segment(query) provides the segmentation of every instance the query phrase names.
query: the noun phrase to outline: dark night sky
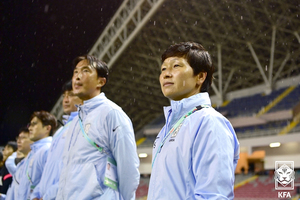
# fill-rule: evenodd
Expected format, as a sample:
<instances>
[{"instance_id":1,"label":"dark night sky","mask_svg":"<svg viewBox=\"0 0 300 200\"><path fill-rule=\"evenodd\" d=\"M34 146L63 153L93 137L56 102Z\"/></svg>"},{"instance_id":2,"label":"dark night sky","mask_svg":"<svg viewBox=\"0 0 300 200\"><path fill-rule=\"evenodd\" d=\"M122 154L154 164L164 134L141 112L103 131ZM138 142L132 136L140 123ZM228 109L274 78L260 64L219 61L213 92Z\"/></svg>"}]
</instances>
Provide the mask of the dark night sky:
<instances>
[{"instance_id":1,"label":"dark night sky","mask_svg":"<svg viewBox=\"0 0 300 200\"><path fill-rule=\"evenodd\" d=\"M52 108L61 94L61 86L71 78L72 72L71 64L73 59L78 56L83 54L87 54L121 4L122 0L64 1L35 0L25 1L3 0L0 4L1 19L0 30L0 53L1 57L0 90L1 94L0 101L0 145L4 145L9 140L14 140L20 127L25 126L28 122L33 111L45 110L50 112Z\"/></svg>"}]
</instances>

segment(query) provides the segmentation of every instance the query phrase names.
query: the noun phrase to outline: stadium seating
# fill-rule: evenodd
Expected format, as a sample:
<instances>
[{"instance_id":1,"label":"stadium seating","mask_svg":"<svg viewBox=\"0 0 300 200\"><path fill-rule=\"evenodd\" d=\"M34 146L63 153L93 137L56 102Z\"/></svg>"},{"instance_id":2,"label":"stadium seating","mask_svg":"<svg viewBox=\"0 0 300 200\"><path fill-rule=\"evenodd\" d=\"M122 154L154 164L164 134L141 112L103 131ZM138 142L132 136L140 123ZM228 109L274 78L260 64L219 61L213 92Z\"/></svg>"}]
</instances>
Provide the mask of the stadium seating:
<instances>
[{"instance_id":1,"label":"stadium seating","mask_svg":"<svg viewBox=\"0 0 300 200\"><path fill-rule=\"evenodd\" d=\"M278 192L283 192L280 190L275 190L275 182L273 173L270 173L270 175L259 175L258 177L251 181L239 187L235 188L235 200L275 200L279 199L278 196ZM290 192L291 197L296 196L297 194L297 187L294 187L294 190L288 190L288 192ZM299 183L300 181L299 172L297 172L296 178L293 183ZM241 175L236 175L236 180L238 176L243 176Z\"/></svg>"}]
</instances>

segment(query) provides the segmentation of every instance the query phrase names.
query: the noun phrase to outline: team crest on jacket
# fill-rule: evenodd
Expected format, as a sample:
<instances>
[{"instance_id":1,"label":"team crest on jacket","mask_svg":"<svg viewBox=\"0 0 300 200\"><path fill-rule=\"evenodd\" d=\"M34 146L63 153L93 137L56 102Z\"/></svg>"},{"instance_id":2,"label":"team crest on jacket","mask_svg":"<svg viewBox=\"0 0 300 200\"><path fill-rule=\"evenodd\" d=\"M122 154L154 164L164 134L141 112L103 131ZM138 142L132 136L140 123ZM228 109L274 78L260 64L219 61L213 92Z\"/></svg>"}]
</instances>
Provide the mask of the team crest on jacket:
<instances>
[{"instance_id":1,"label":"team crest on jacket","mask_svg":"<svg viewBox=\"0 0 300 200\"><path fill-rule=\"evenodd\" d=\"M87 134L89 131L91 124L86 124L85 127L85 133Z\"/></svg>"}]
</instances>

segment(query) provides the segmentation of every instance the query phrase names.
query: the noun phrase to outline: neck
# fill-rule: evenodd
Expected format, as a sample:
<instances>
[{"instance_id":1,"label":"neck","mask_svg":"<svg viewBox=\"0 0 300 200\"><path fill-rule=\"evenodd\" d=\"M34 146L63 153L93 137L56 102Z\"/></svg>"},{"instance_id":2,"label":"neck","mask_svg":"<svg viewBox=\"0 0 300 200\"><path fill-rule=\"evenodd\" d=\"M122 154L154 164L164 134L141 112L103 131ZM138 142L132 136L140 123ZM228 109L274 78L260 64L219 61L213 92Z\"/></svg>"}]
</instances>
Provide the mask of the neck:
<instances>
[{"instance_id":1,"label":"neck","mask_svg":"<svg viewBox=\"0 0 300 200\"><path fill-rule=\"evenodd\" d=\"M27 154L28 155L30 151L26 153L23 153L25 158L26 156L27 158Z\"/></svg>"},{"instance_id":2,"label":"neck","mask_svg":"<svg viewBox=\"0 0 300 200\"><path fill-rule=\"evenodd\" d=\"M35 141L32 141L35 143L50 136L50 132L49 134L45 135L41 138Z\"/></svg>"},{"instance_id":3,"label":"neck","mask_svg":"<svg viewBox=\"0 0 300 200\"><path fill-rule=\"evenodd\" d=\"M89 95L89 96L81 98L82 97L80 97L83 101L83 105L85 100L86 101L89 100L97 96L101 93L101 90L98 91L94 93Z\"/></svg>"}]
</instances>

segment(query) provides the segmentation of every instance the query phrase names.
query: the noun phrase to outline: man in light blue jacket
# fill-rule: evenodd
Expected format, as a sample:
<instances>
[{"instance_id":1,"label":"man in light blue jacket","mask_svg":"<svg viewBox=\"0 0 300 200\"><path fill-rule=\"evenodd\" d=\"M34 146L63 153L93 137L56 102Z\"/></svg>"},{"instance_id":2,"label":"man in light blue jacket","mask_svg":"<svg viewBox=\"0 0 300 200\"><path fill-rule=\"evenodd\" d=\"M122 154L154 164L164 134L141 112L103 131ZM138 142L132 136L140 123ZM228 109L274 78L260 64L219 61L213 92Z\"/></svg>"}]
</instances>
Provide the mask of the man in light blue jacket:
<instances>
[{"instance_id":1,"label":"man in light blue jacket","mask_svg":"<svg viewBox=\"0 0 300 200\"><path fill-rule=\"evenodd\" d=\"M20 181L22 176L25 172L24 171L24 159L22 159L17 165L15 170L13 174L13 180L11 186L8 191L6 196L6 200L18 200L17 194L18 195ZM29 132L28 128L21 128L20 131L19 135L17 139L18 151L20 151L26 158L30 151L31 151L30 146L33 142L34 141L31 141L29 136Z\"/></svg>"},{"instance_id":2,"label":"man in light blue jacket","mask_svg":"<svg viewBox=\"0 0 300 200\"><path fill-rule=\"evenodd\" d=\"M105 97L101 90L108 80L108 67L105 63L92 56L82 56L75 59L75 67L72 80L73 88L73 93L84 101L83 105L79 106L78 111L78 117L75 118L69 129L73 133L68 135L66 140L63 158L63 167L59 183L59 188L56 200L67 200L72 199L89 200L93 199L102 200L115 200L122 199L127 200L135 198L135 192L138 186L140 175L138 170L139 162L136 150L136 146L132 124L130 120L120 107Z\"/></svg>"},{"instance_id":3,"label":"man in light blue jacket","mask_svg":"<svg viewBox=\"0 0 300 200\"><path fill-rule=\"evenodd\" d=\"M64 147L65 142L66 134L68 134L68 130L72 121L77 115L77 107L74 105L78 105L82 104L82 100L73 94L72 87L72 81L67 81L69 82L65 83L62 89L63 99L62 103L64 112L66 115L63 116L65 120L64 121L64 126L58 129L54 135L48 154L47 161L43 171L42 177L39 183L31 195L31 199L36 200L42 199L45 200L55 200L58 189L58 185L60 174L62 167L62 154Z\"/></svg>"},{"instance_id":4,"label":"man in light blue jacket","mask_svg":"<svg viewBox=\"0 0 300 200\"><path fill-rule=\"evenodd\" d=\"M229 121L219 113L212 108L209 96L207 92L212 82L212 77L214 69L210 56L200 44L192 42L186 42L170 46L162 55L162 60L161 73L159 79L162 91L165 97L170 99L171 106L164 108L166 123L158 135L153 146L152 169L147 200L204 199L234 199L234 173L239 155L239 144L233 128Z\"/></svg>"},{"instance_id":5,"label":"man in light blue jacket","mask_svg":"<svg viewBox=\"0 0 300 200\"><path fill-rule=\"evenodd\" d=\"M18 150L11 155L6 161L5 164L9 172L13 177L15 173L17 168L17 164L22 160L24 159L24 155L23 154L19 149L20 147L21 149L23 148L18 146ZM19 131L19 135L24 136L20 134L24 132L29 134L28 128L26 127L22 127ZM20 143L19 139L21 138L17 137L16 140L17 140L17 144L19 140L19 144ZM29 149L30 151L30 146ZM28 151L26 154L27 155ZM25 150L21 150L23 151ZM26 153L26 150L25 151Z\"/></svg>"},{"instance_id":6,"label":"man in light blue jacket","mask_svg":"<svg viewBox=\"0 0 300 200\"><path fill-rule=\"evenodd\" d=\"M29 138L34 142L31 146L31 150L27 157L24 160L24 169L19 181L19 186L17 194L17 200L26 200L30 199L30 196L34 189L38 184L41 178L43 170L47 160L48 151L51 144L52 138L51 136L54 129L56 128L57 124L56 118L48 112L44 111L37 111L32 114L30 122L28 126L29 132Z\"/></svg>"}]
</instances>

